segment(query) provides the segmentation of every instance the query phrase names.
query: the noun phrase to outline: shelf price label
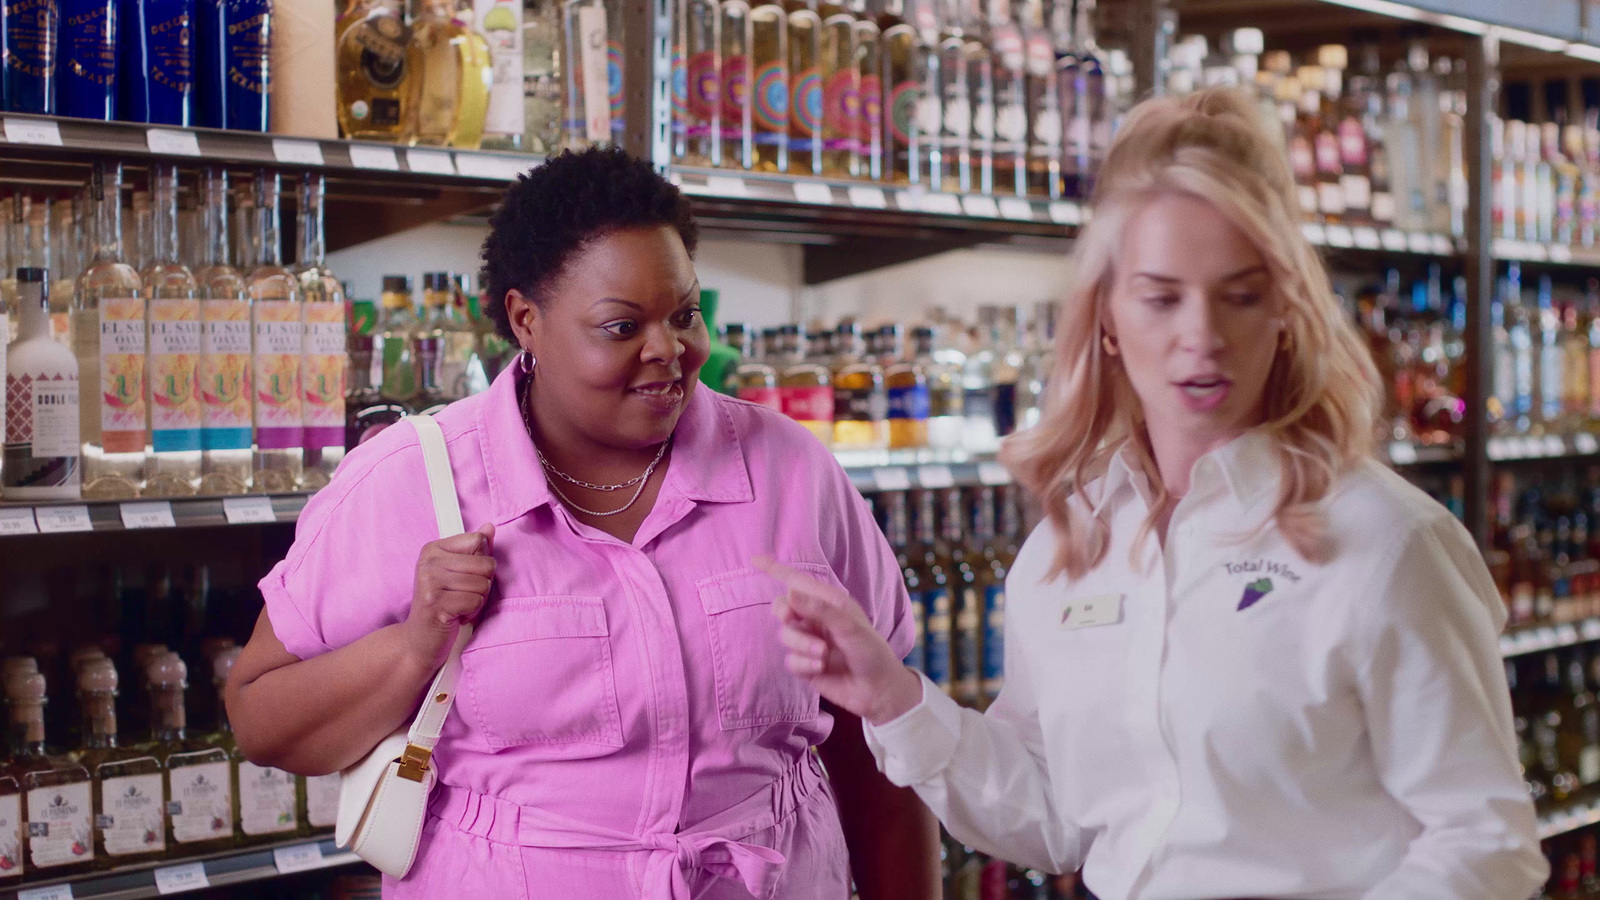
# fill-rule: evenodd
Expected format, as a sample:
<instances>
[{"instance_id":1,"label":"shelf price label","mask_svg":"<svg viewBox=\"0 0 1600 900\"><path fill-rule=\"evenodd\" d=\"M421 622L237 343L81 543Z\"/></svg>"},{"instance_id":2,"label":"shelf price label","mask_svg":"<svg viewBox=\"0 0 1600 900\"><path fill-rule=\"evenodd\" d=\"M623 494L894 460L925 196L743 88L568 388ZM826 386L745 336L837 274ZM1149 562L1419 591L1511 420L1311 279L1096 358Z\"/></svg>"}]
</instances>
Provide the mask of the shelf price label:
<instances>
[{"instance_id":1,"label":"shelf price label","mask_svg":"<svg viewBox=\"0 0 1600 900\"><path fill-rule=\"evenodd\" d=\"M125 528L129 530L151 528L175 527L175 522L170 501L151 501L147 502L128 502L120 504L120 514Z\"/></svg>"},{"instance_id":2,"label":"shelf price label","mask_svg":"<svg viewBox=\"0 0 1600 900\"><path fill-rule=\"evenodd\" d=\"M280 874L290 874L296 872L319 869L323 867L324 861L320 845L315 843L273 848L274 866Z\"/></svg>"},{"instance_id":3,"label":"shelf price label","mask_svg":"<svg viewBox=\"0 0 1600 900\"><path fill-rule=\"evenodd\" d=\"M1566 245L1557 244L1549 246L1549 259L1552 263L1565 264L1571 263L1573 259L1571 248Z\"/></svg>"},{"instance_id":4,"label":"shelf price label","mask_svg":"<svg viewBox=\"0 0 1600 900\"><path fill-rule=\"evenodd\" d=\"M930 192L922 196L919 203L921 211L932 214L955 215L962 215L963 211L960 196L939 192Z\"/></svg>"},{"instance_id":5,"label":"shelf price label","mask_svg":"<svg viewBox=\"0 0 1600 900\"><path fill-rule=\"evenodd\" d=\"M174 155L196 157L201 155L198 139L194 132L161 128L151 128L146 131L147 146L151 153L162 155Z\"/></svg>"},{"instance_id":6,"label":"shelf price label","mask_svg":"<svg viewBox=\"0 0 1600 900\"><path fill-rule=\"evenodd\" d=\"M1388 453L1391 463L1395 465L1409 465L1417 462L1418 456L1414 445L1404 440L1390 443Z\"/></svg>"},{"instance_id":7,"label":"shelf price label","mask_svg":"<svg viewBox=\"0 0 1600 900\"><path fill-rule=\"evenodd\" d=\"M714 195L741 198L748 197L748 185L742 177L713 175L706 177L705 190Z\"/></svg>"},{"instance_id":8,"label":"shelf price label","mask_svg":"<svg viewBox=\"0 0 1600 900\"><path fill-rule=\"evenodd\" d=\"M992 461L987 461L978 463L978 477L981 484L989 486L996 486L1010 484L1012 479L1008 470L998 462Z\"/></svg>"},{"instance_id":9,"label":"shelf price label","mask_svg":"<svg viewBox=\"0 0 1600 900\"><path fill-rule=\"evenodd\" d=\"M850 186L847 191L850 204L858 208L879 209L887 209L887 198L882 188L869 186Z\"/></svg>"},{"instance_id":10,"label":"shelf price label","mask_svg":"<svg viewBox=\"0 0 1600 900\"><path fill-rule=\"evenodd\" d=\"M460 174L464 176L506 181L515 180L527 167L518 161L482 154L456 153L456 163Z\"/></svg>"},{"instance_id":11,"label":"shelf price label","mask_svg":"<svg viewBox=\"0 0 1600 900\"><path fill-rule=\"evenodd\" d=\"M1000 216L1005 219L1019 221L1034 221L1034 215L1033 206L1026 200L1019 197L1004 197L999 199L998 204Z\"/></svg>"},{"instance_id":12,"label":"shelf price label","mask_svg":"<svg viewBox=\"0 0 1600 900\"><path fill-rule=\"evenodd\" d=\"M980 195L963 196L961 201L964 212L969 216L975 217L1000 218L1000 210L994 198Z\"/></svg>"},{"instance_id":13,"label":"shelf price label","mask_svg":"<svg viewBox=\"0 0 1600 900\"><path fill-rule=\"evenodd\" d=\"M153 872L158 893L164 895L207 888L210 886L203 864L199 862L158 868Z\"/></svg>"},{"instance_id":14,"label":"shelf price label","mask_svg":"<svg viewBox=\"0 0 1600 900\"><path fill-rule=\"evenodd\" d=\"M42 533L59 533L93 531L93 526L89 516L87 506L81 505L39 507L34 511L38 530Z\"/></svg>"},{"instance_id":15,"label":"shelf price label","mask_svg":"<svg viewBox=\"0 0 1600 900\"><path fill-rule=\"evenodd\" d=\"M953 473L948 465L922 465L917 470L917 481L923 488L937 489L955 487L955 481Z\"/></svg>"},{"instance_id":16,"label":"shelf price label","mask_svg":"<svg viewBox=\"0 0 1600 900\"><path fill-rule=\"evenodd\" d=\"M793 192L798 202L823 205L830 205L834 202L832 190L827 184L810 181L798 181L793 184Z\"/></svg>"},{"instance_id":17,"label":"shelf price label","mask_svg":"<svg viewBox=\"0 0 1600 900\"><path fill-rule=\"evenodd\" d=\"M1407 234L1407 248L1410 252L1422 254L1428 253L1432 245L1430 239L1430 235L1420 232L1411 232Z\"/></svg>"},{"instance_id":18,"label":"shelf price label","mask_svg":"<svg viewBox=\"0 0 1600 900\"><path fill-rule=\"evenodd\" d=\"M351 144L348 149L352 166L357 168L390 171L399 171L399 166L397 155L393 147L356 144Z\"/></svg>"},{"instance_id":19,"label":"shelf price label","mask_svg":"<svg viewBox=\"0 0 1600 900\"><path fill-rule=\"evenodd\" d=\"M1355 245L1354 235L1348 227L1341 225L1330 225L1325 228L1328 245L1337 248L1349 248Z\"/></svg>"},{"instance_id":20,"label":"shelf price label","mask_svg":"<svg viewBox=\"0 0 1600 900\"><path fill-rule=\"evenodd\" d=\"M20 890L17 895L17 900L75 900L70 882L47 886Z\"/></svg>"},{"instance_id":21,"label":"shelf price label","mask_svg":"<svg viewBox=\"0 0 1600 900\"><path fill-rule=\"evenodd\" d=\"M1327 244L1327 232L1320 223L1312 222L1306 222L1301 225L1302 233L1307 242L1315 246L1322 246Z\"/></svg>"},{"instance_id":22,"label":"shelf price label","mask_svg":"<svg viewBox=\"0 0 1600 900\"><path fill-rule=\"evenodd\" d=\"M1048 210L1051 220L1057 224L1068 225L1080 225L1083 220L1082 209L1075 203L1068 201L1058 201L1049 203Z\"/></svg>"},{"instance_id":23,"label":"shelf price label","mask_svg":"<svg viewBox=\"0 0 1600 900\"><path fill-rule=\"evenodd\" d=\"M51 146L63 146L58 124L53 121L41 121L11 118L4 118L3 128L7 141L12 143Z\"/></svg>"},{"instance_id":24,"label":"shelf price label","mask_svg":"<svg viewBox=\"0 0 1600 900\"><path fill-rule=\"evenodd\" d=\"M908 470L902 467L880 467L874 469L872 473L873 482L876 488L881 491L902 491L911 489L911 483Z\"/></svg>"},{"instance_id":25,"label":"shelf price label","mask_svg":"<svg viewBox=\"0 0 1600 900\"><path fill-rule=\"evenodd\" d=\"M413 172L430 174L454 176L457 172L450 152L408 149L406 154L409 170Z\"/></svg>"},{"instance_id":26,"label":"shelf price label","mask_svg":"<svg viewBox=\"0 0 1600 900\"><path fill-rule=\"evenodd\" d=\"M1367 226L1359 226L1352 229L1355 247L1365 250L1376 250L1383 246L1377 229Z\"/></svg>"},{"instance_id":27,"label":"shelf price label","mask_svg":"<svg viewBox=\"0 0 1600 900\"><path fill-rule=\"evenodd\" d=\"M1593 433L1581 432L1573 436L1574 450L1579 454L1592 455L1600 451L1600 442Z\"/></svg>"},{"instance_id":28,"label":"shelf price label","mask_svg":"<svg viewBox=\"0 0 1600 900\"><path fill-rule=\"evenodd\" d=\"M223 498L223 505L225 517L229 525L267 523L273 523L278 521L270 498L265 496L238 496Z\"/></svg>"},{"instance_id":29,"label":"shelf price label","mask_svg":"<svg viewBox=\"0 0 1600 900\"><path fill-rule=\"evenodd\" d=\"M1404 232L1392 228L1381 231L1380 242L1383 249L1390 252L1405 252L1407 248L1407 240Z\"/></svg>"},{"instance_id":30,"label":"shelf price label","mask_svg":"<svg viewBox=\"0 0 1600 900\"><path fill-rule=\"evenodd\" d=\"M38 533L38 529L35 521L33 509L29 507L0 509L0 536L6 536Z\"/></svg>"},{"instance_id":31,"label":"shelf price label","mask_svg":"<svg viewBox=\"0 0 1600 900\"><path fill-rule=\"evenodd\" d=\"M275 159L282 164L307 165L321 166L325 164L320 145L314 141L294 140L275 138L272 142Z\"/></svg>"}]
</instances>

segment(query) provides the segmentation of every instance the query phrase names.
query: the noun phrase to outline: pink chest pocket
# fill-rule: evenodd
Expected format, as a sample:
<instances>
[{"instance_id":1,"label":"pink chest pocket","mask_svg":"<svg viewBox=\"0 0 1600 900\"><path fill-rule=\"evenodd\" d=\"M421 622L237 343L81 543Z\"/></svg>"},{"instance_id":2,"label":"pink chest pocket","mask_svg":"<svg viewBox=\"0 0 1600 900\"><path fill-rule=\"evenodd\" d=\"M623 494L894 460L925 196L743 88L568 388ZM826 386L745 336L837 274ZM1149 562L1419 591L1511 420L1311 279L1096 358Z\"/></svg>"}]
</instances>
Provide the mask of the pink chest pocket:
<instances>
[{"instance_id":1,"label":"pink chest pocket","mask_svg":"<svg viewBox=\"0 0 1600 900\"><path fill-rule=\"evenodd\" d=\"M564 759L601 755L624 746L606 613L602 598L573 596L505 597L494 604L463 653L463 712L495 751L523 745L549 745Z\"/></svg>"},{"instance_id":2,"label":"pink chest pocket","mask_svg":"<svg viewBox=\"0 0 1600 900\"><path fill-rule=\"evenodd\" d=\"M786 668L784 651L777 638L778 622L772 611L772 602L784 590L774 579L748 567L699 580L697 587L708 621L719 721L724 731L790 722L807 722L818 716L820 696ZM825 565L789 563L796 568L837 585L837 579Z\"/></svg>"}]
</instances>

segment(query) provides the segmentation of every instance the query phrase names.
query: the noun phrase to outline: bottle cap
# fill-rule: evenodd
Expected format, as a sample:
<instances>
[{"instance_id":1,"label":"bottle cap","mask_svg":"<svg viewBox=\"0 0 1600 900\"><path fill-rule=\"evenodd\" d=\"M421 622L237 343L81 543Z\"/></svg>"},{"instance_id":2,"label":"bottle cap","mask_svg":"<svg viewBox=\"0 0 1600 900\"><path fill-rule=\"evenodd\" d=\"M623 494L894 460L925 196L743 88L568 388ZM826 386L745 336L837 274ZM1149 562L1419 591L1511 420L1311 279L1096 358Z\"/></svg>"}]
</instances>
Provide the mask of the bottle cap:
<instances>
[{"instance_id":1,"label":"bottle cap","mask_svg":"<svg viewBox=\"0 0 1600 900\"><path fill-rule=\"evenodd\" d=\"M77 647L69 654L68 660L70 670L77 674L88 663L97 659L107 659L106 655L103 649L97 645L90 644Z\"/></svg>"},{"instance_id":2,"label":"bottle cap","mask_svg":"<svg viewBox=\"0 0 1600 900\"><path fill-rule=\"evenodd\" d=\"M44 702L46 695L46 684L44 676L36 671L20 671L9 674L5 683L5 692L8 699L13 705L39 704Z\"/></svg>"},{"instance_id":3,"label":"bottle cap","mask_svg":"<svg viewBox=\"0 0 1600 900\"><path fill-rule=\"evenodd\" d=\"M118 686L118 675L113 662L104 656L87 660L77 672L79 693L116 693Z\"/></svg>"},{"instance_id":4,"label":"bottle cap","mask_svg":"<svg viewBox=\"0 0 1600 900\"><path fill-rule=\"evenodd\" d=\"M1261 54L1264 49L1264 39L1263 32L1258 28L1241 28L1233 31L1230 35L1230 45L1234 54Z\"/></svg>"},{"instance_id":5,"label":"bottle cap","mask_svg":"<svg viewBox=\"0 0 1600 900\"><path fill-rule=\"evenodd\" d=\"M144 672L153 660L170 651L166 645L146 643L135 646L132 652L132 657L136 671Z\"/></svg>"},{"instance_id":6,"label":"bottle cap","mask_svg":"<svg viewBox=\"0 0 1600 900\"><path fill-rule=\"evenodd\" d=\"M449 291L453 289L451 274L447 272L431 272L423 274L423 289L427 291ZM389 278L385 277L386 291Z\"/></svg>"},{"instance_id":7,"label":"bottle cap","mask_svg":"<svg viewBox=\"0 0 1600 900\"><path fill-rule=\"evenodd\" d=\"M200 646L202 659L214 660L217 654L231 647L237 646L232 637L214 636L203 639Z\"/></svg>"},{"instance_id":8,"label":"bottle cap","mask_svg":"<svg viewBox=\"0 0 1600 900\"><path fill-rule=\"evenodd\" d=\"M412 283L409 276L401 275L385 275L382 280L383 292L388 293L412 293Z\"/></svg>"},{"instance_id":9,"label":"bottle cap","mask_svg":"<svg viewBox=\"0 0 1600 900\"><path fill-rule=\"evenodd\" d=\"M8 682L14 675L39 672L36 658L29 656L6 657L0 664L0 681Z\"/></svg>"},{"instance_id":10,"label":"bottle cap","mask_svg":"<svg viewBox=\"0 0 1600 900\"><path fill-rule=\"evenodd\" d=\"M239 656L242 652L242 648L234 646L220 650L212 660L213 676L215 683L220 684L226 681Z\"/></svg>"},{"instance_id":11,"label":"bottle cap","mask_svg":"<svg viewBox=\"0 0 1600 900\"><path fill-rule=\"evenodd\" d=\"M1322 67L1342 70L1348 67L1348 51L1344 45L1331 44L1319 47L1317 53L1317 63Z\"/></svg>"},{"instance_id":12,"label":"bottle cap","mask_svg":"<svg viewBox=\"0 0 1600 900\"><path fill-rule=\"evenodd\" d=\"M48 269L37 267L21 267L16 270L16 278L19 283L46 283L49 276Z\"/></svg>"},{"instance_id":13,"label":"bottle cap","mask_svg":"<svg viewBox=\"0 0 1600 900\"><path fill-rule=\"evenodd\" d=\"M150 684L157 687L180 687L186 685L187 667L179 655L175 653L168 652L154 658L148 663L146 671Z\"/></svg>"}]
</instances>

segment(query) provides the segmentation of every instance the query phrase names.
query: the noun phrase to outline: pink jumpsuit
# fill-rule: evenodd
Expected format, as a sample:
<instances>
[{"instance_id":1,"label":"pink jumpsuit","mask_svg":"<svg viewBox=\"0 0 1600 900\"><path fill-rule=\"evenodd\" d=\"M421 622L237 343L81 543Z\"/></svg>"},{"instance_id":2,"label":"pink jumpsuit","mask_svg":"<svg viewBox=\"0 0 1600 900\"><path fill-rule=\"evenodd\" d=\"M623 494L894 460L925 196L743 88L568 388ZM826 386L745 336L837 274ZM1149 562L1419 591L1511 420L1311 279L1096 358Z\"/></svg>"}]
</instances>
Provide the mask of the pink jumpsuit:
<instances>
[{"instance_id":1,"label":"pink jumpsuit","mask_svg":"<svg viewBox=\"0 0 1600 900\"><path fill-rule=\"evenodd\" d=\"M900 569L864 502L827 450L803 428L777 413L697 387L677 427L670 462L658 499L630 545L577 521L549 490L517 409L517 373L508 370L484 394L453 404L440 414L467 529L495 523L496 583L464 660L459 697L434 758L440 774L415 866L405 880L385 882L385 898L707 899L846 900L851 877L834 798L810 749L828 737L833 724L814 691L786 670L770 606L780 586L750 566L751 557L765 553L844 587L902 656L915 640ZM289 554L260 583L275 632L287 650L304 660L407 617L419 549L438 537L415 432L402 425L388 429L347 456L330 485L307 503Z\"/></svg>"}]
</instances>

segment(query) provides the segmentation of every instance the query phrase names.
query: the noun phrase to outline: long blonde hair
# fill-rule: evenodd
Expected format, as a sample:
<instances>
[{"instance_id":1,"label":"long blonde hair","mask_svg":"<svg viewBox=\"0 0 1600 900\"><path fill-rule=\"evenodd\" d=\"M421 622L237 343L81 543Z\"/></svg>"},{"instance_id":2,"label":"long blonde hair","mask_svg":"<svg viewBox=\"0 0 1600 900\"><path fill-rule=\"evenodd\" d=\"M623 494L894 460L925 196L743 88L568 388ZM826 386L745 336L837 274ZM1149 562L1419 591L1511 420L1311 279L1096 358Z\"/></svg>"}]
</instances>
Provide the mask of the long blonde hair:
<instances>
[{"instance_id":1,"label":"long blonde hair","mask_svg":"<svg viewBox=\"0 0 1600 900\"><path fill-rule=\"evenodd\" d=\"M1177 192L1205 201L1236 225L1263 256L1284 315L1285 333L1264 389L1262 429L1273 439L1283 476L1272 519L1286 540L1307 560L1322 561L1332 554L1318 506L1341 471L1372 453L1375 416L1382 400L1379 377L1369 353L1332 292L1322 261L1302 236L1295 187L1280 147L1269 137L1256 102L1235 89L1208 89L1180 99L1154 98L1136 107L1107 153L1093 197L1093 219L1081 232L1074 251L1075 285L1058 310L1055 364L1039 425L1006 440L1001 457L1020 483L1041 502L1060 539L1049 578L1064 572L1076 580L1101 561L1108 548L1107 518L1091 516L1087 485L1106 472L1113 455L1126 447L1156 492L1156 500L1132 552L1132 560L1170 496L1158 472L1138 400L1123 369L1104 352L1101 340L1106 304L1113 282L1117 254L1129 219L1153 196ZM1071 512L1070 499L1081 500L1081 513Z\"/></svg>"}]
</instances>

